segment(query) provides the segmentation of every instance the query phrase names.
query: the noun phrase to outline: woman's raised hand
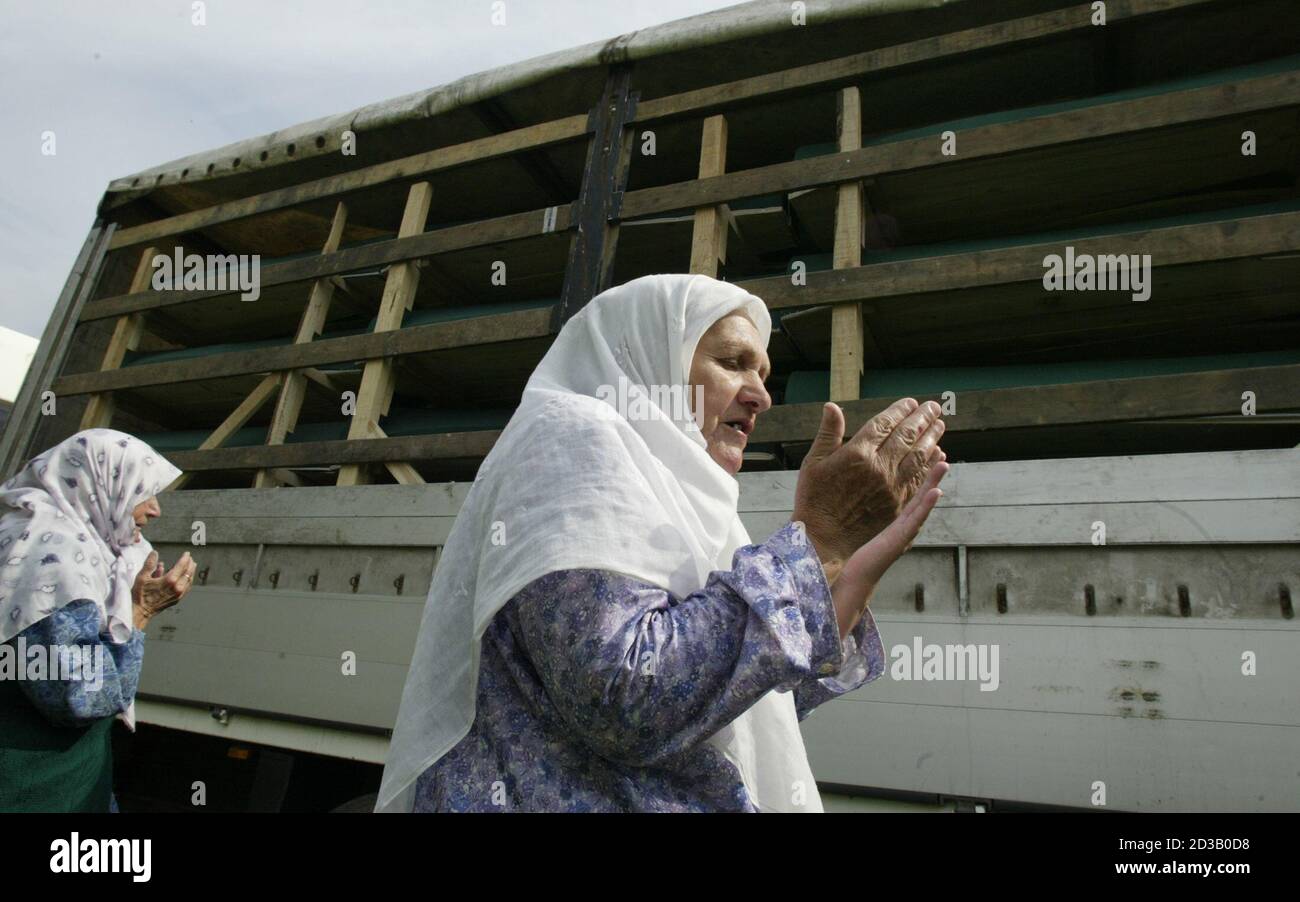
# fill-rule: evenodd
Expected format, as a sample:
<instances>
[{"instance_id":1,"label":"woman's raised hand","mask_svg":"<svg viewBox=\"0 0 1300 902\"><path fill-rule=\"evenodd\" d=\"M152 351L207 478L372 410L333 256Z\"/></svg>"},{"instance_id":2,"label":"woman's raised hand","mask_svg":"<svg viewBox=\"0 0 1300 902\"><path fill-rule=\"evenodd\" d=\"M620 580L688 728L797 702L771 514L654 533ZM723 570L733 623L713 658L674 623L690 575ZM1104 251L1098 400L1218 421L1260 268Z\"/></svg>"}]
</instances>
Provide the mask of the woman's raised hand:
<instances>
[{"instance_id":1,"label":"woman's raised hand","mask_svg":"<svg viewBox=\"0 0 1300 902\"><path fill-rule=\"evenodd\" d=\"M934 402L919 404L913 399L904 397L871 419L848 442L843 441L845 425L842 409L830 402L824 407L820 430L803 462L796 490L792 520L803 522L806 534L820 557L829 579L834 580L843 562L896 521L938 463L946 457L937 444L944 430L940 406Z\"/></svg>"},{"instance_id":2,"label":"woman's raised hand","mask_svg":"<svg viewBox=\"0 0 1300 902\"><path fill-rule=\"evenodd\" d=\"M189 552L185 553L171 569L165 572L157 552L153 551L149 555L134 584L132 591L134 620L136 629L143 630L153 616L174 605L186 595L191 587L197 566Z\"/></svg>"},{"instance_id":3,"label":"woman's raised hand","mask_svg":"<svg viewBox=\"0 0 1300 902\"><path fill-rule=\"evenodd\" d=\"M924 482L898 516L882 531L848 558L832 587L831 593L841 637L847 635L857 623L868 606L873 591L888 568L909 549L943 492L937 486L949 470L949 464L941 460L929 468Z\"/></svg>"}]
</instances>

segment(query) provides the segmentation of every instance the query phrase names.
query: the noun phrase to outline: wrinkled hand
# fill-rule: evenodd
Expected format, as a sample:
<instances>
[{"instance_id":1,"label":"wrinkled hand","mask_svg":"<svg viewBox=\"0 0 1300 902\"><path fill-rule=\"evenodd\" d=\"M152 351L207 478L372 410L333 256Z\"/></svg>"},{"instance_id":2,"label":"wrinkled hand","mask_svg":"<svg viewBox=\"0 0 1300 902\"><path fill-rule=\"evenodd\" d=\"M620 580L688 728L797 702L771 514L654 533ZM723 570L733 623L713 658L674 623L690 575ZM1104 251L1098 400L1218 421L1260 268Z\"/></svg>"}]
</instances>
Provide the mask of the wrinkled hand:
<instances>
[{"instance_id":1,"label":"wrinkled hand","mask_svg":"<svg viewBox=\"0 0 1300 902\"><path fill-rule=\"evenodd\" d=\"M945 429L939 405L931 401L920 405L913 399L904 397L866 423L849 441L843 442L845 423L842 410L832 402L825 405L820 429L801 467L792 520L803 522L808 537L822 561L829 580L834 580L845 560L891 525L917 493L936 464L947 459L937 442Z\"/></svg>"},{"instance_id":2,"label":"wrinkled hand","mask_svg":"<svg viewBox=\"0 0 1300 902\"><path fill-rule=\"evenodd\" d=\"M849 557L832 588L831 592L841 636L848 635L866 610L876 586L889 567L909 549L936 503L943 494L938 485L950 468L946 461L939 461L928 469L925 481L897 517L871 541L861 547Z\"/></svg>"},{"instance_id":3,"label":"wrinkled hand","mask_svg":"<svg viewBox=\"0 0 1300 902\"><path fill-rule=\"evenodd\" d=\"M170 570L165 572L157 552L153 551L149 555L132 588L133 610L136 629L143 630L152 617L179 602L188 592L192 585L197 565L187 551Z\"/></svg>"}]
</instances>

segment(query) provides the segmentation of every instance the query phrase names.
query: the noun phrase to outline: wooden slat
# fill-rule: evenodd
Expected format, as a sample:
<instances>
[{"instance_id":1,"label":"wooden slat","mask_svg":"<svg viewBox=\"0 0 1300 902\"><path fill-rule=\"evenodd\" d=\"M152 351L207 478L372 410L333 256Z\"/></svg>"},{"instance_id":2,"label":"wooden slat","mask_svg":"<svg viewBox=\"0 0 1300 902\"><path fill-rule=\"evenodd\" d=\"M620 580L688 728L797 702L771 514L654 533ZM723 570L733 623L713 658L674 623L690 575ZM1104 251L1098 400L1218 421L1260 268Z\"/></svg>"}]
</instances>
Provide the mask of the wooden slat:
<instances>
[{"instance_id":1,"label":"wooden slat","mask_svg":"<svg viewBox=\"0 0 1300 902\"><path fill-rule=\"evenodd\" d=\"M384 461L384 466L400 485L424 485L425 481L414 467L404 462ZM370 438L381 439L389 438L386 433L377 423L371 423Z\"/></svg>"},{"instance_id":2,"label":"wooden slat","mask_svg":"<svg viewBox=\"0 0 1300 902\"><path fill-rule=\"evenodd\" d=\"M737 284L767 301L769 308L779 309L858 300L891 298L903 295L1041 280L1044 272L1043 261L1047 254L1061 253L1066 244L1075 247L1076 255L1114 253L1118 248L1152 255L1153 271L1158 273L1162 267L1300 251L1300 213L1293 212L1118 233L1111 235L867 265L856 268L809 273L805 286L793 286L786 275L750 280Z\"/></svg>"},{"instance_id":3,"label":"wooden slat","mask_svg":"<svg viewBox=\"0 0 1300 902\"><path fill-rule=\"evenodd\" d=\"M830 370L830 399L836 401L857 399L860 393L860 378L863 372L864 331L861 304L855 301L835 305L832 309ZM854 268L860 266L863 237L861 181L838 185L833 262L833 269ZM860 149L862 137L861 102L858 87L842 88L838 96L838 148L842 154Z\"/></svg>"},{"instance_id":4,"label":"wooden slat","mask_svg":"<svg viewBox=\"0 0 1300 902\"><path fill-rule=\"evenodd\" d=\"M435 547L444 543L455 521L453 517L416 516L364 518L348 514L331 517L300 518L293 516L265 517L214 517L199 512L195 517L204 521L207 545L264 543L278 546L301 545L318 545L336 549L359 545L389 548L412 547ZM166 543L189 544L192 534L191 520L166 517L150 525L148 538L155 545ZM282 493L270 493L279 496L281 505L287 504ZM291 504L297 502L295 490Z\"/></svg>"},{"instance_id":5,"label":"wooden slat","mask_svg":"<svg viewBox=\"0 0 1300 902\"><path fill-rule=\"evenodd\" d=\"M200 445L199 450L207 450L223 445L236 431L244 426L248 421L274 394L280 385L282 374L274 373L266 376L216 430Z\"/></svg>"},{"instance_id":6,"label":"wooden slat","mask_svg":"<svg viewBox=\"0 0 1300 902\"><path fill-rule=\"evenodd\" d=\"M350 441L346 440L292 443L278 446L258 446L197 451L171 452L166 457L183 470L221 470L316 466L334 464L353 464L382 463L389 460L420 460L478 458L485 456L500 434L500 430Z\"/></svg>"},{"instance_id":7,"label":"wooden slat","mask_svg":"<svg viewBox=\"0 0 1300 902\"><path fill-rule=\"evenodd\" d=\"M957 412L944 417L948 433L1033 426L1115 422L1169 417L1240 413L1242 393L1248 389L1256 393L1259 412L1290 409L1300 406L1300 365L1283 365L993 390L965 390L958 393ZM752 443L809 441L815 435L821 419L821 402L775 406L758 419ZM898 398L891 397L852 401L843 405L849 435ZM932 398L916 395L919 402Z\"/></svg>"},{"instance_id":8,"label":"wooden slat","mask_svg":"<svg viewBox=\"0 0 1300 902\"><path fill-rule=\"evenodd\" d=\"M283 377L283 373L274 373L266 376L232 412L199 446L198 451L212 450L221 446L240 429L273 397L280 387ZM192 475L184 472L168 487L173 490L178 490L188 483Z\"/></svg>"},{"instance_id":9,"label":"wooden slat","mask_svg":"<svg viewBox=\"0 0 1300 902\"><path fill-rule=\"evenodd\" d=\"M720 264L726 263L728 227L725 205L711 205L695 209L690 266L690 272L717 278ZM701 152L698 172L699 178L708 178L724 174L726 170L727 144L727 119L722 114L705 118L702 129Z\"/></svg>"},{"instance_id":10,"label":"wooden slat","mask_svg":"<svg viewBox=\"0 0 1300 902\"><path fill-rule=\"evenodd\" d=\"M412 489L398 485L379 485L352 487L309 486L291 496L293 500L292 518L301 519L350 515L358 518L455 517L459 512L472 484L461 482ZM163 497L163 517L157 522L161 524L174 519L186 523L201 515L217 518L236 518L247 517L272 518L289 516L284 507L284 495L273 492L261 492L250 489L195 490Z\"/></svg>"},{"instance_id":11,"label":"wooden slat","mask_svg":"<svg viewBox=\"0 0 1300 902\"><path fill-rule=\"evenodd\" d=\"M776 100L787 95L817 91L840 82L904 66L1090 29L1091 2L1034 16L969 29L663 97L640 104L633 122L646 123L688 115L699 115L749 102ZM212 206L119 231L112 239L112 249L148 242L405 179L512 154L533 151L580 138L591 130L585 115L576 115L499 134ZM1106 11L1110 24L1129 19L1200 5L1210 0L1111 0Z\"/></svg>"},{"instance_id":12,"label":"wooden slat","mask_svg":"<svg viewBox=\"0 0 1300 902\"><path fill-rule=\"evenodd\" d=\"M634 135L627 122L634 113L639 94L630 90L631 70L627 64L610 65L600 100L589 114L592 136L588 145L579 198L573 206L572 217L574 224L559 302L554 311L553 326L556 332L594 297L610 287L614 260L620 229L621 201L627 180Z\"/></svg>"},{"instance_id":13,"label":"wooden slat","mask_svg":"<svg viewBox=\"0 0 1300 902\"><path fill-rule=\"evenodd\" d=\"M219 354L201 358L153 364L143 364L112 371L65 375L55 382L55 390L61 395L74 395L114 389L134 388L316 366L387 356L397 356L518 340L541 338L551 334L551 309L544 307L453 321L408 327L388 333L373 333L320 340L307 343Z\"/></svg>"},{"instance_id":14,"label":"wooden slat","mask_svg":"<svg viewBox=\"0 0 1300 902\"><path fill-rule=\"evenodd\" d=\"M143 314L135 313L120 317L116 323L101 365L101 371L119 369L127 352L135 349L143 332ZM84 411L80 426L81 430L110 426L113 414L114 400L111 394L97 394L90 398ZM157 252L157 248L150 246L143 251L130 286L130 293L144 292L149 286L152 275L152 262Z\"/></svg>"},{"instance_id":15,"label":"wooden slat","mask_svg":"<svg viewBox=\"0 0 1300 902\"><path fill-rule=\"evenodd\" d=\"M1081 423L1124 422L1162 417L1239 413L1243 389L1256 391L1259 412L1293 408L1300 404L1300 364L1021 388L960 392L959 413L945 417L950 432ZM430 460L484 457L500 435L500 429L471 432L352 441L335 441L169 453L168 458L184 470L223 470L375 463L391 460ZM776 406L758 418L754 443L811 441L820 423L821 403ZM896 399L892 397L851 401L843 405L850 434Z\"/></svg>"},{"instance_id":16,"label":"wooden slat","mask_svg":"<svg viewBox=\"0 0 1300 902\"><path fill-rule=\"evenodd\" d=\"M260 282L262 289L356 271L373 269L390 264L464 249L529 238L549 233L566 231L572 227L572 205L565 204L425 232L410 238L398 238L363 246L345 249L329 255L316 255L261 267ZM82 322L197 302L238 293L237 288L232 291L176 291L131 293L97 301L83 308Z\"/></svg>"},{"instance_id":17,"label":"wooden slat","mask_svg":"<svg viewBox=\"0 0 1300 902\"><path fill-rule=\"evenodd\" d=\"M266 444L281 444L296 427L305 395L307 375L301 371L288 371L268 429ZM310 342L322 332L326 323L335 285L331 278L316 280L313 284L307 306L302 315L294 341L296 345ZM335 253L340 246L347 218L347 207L341 200L336 206L330 230L322 249L323 254ZM270 470L260 470L255 476L254 487L261 488L275 485L279 481Z\"/></svg>"},{"instance_id":18,"label":"wooden slat","mask_svg":"<svg viewBox=\"0 0 1300 902\"><path fill-rule=\"evenodd\" d=\"M408 463L403 462L385 461L384 466L400 485L417 485L424 484L425 480L421 477L417 470Z\"/></svg>"},{"instance_id":19,"label":"wooden slat","mask_svg":"<svg viewBox=\"0 0 1300 902\"><path fill-rule=\"evenodd\" d=\"M715 205L741 198L860 179L888 172L898 172L1112 135L1147 131L1166 126L1300 104L1300 73L1287 73L1049 115L963 131L961 157L943 157L937 141L927 137L866 148L852 153L830 155L751 169L710 178L629 192L622 196L621 216L626 220L668 211ZM261 282L263 288L503 241L515 240L572 227L571 204L431 231L410 239L397 239L327 255L263 267ZM125 295L88 304L83 311L83 321L195 302L236 292L232 291L175 291Z\"/></svg>"},{"instance_id":20,"label":"wooden slat","mask_svg":"<svg viewBox=\"0 0 1300 902\"><path fill-rule=\"evenodd\" d=\"M836 84L893 69L1045 38L1058 37L1092 28L1093 3L1089 2L1040 14L923 38L915 41L720 84L641 102L635 121L640 124L684 116L698 116L755 102L766 103L797 94L821 91ZM1213 0L1109 0L1105 7L1109 27L1121 21L1203 5Z\"/></svg>"},{"instance_id":21,"label":"wooden slat","mask_svg":"<svg viewBox=\"0 0 1300 902\"><path fill-rule=\"evenodd\" d=\"M1003 154L1116 135L1143 132L1174 125L1300 104L1300 72L1290 72L1129 100L962 130L960 156L943 156L940 142L931 136L866 147L851 153L832 154L748 169L704 180L695 180L628 192L623 199L623 217L629 219L772 193L784 192L939 165L952 165Z\"/></svg>"},{"instance_id":22,"label":"wooden slat","mask_svg":"<svg viewBox=\"0 0 1300 902\"><path fill-rule=\"evenodd\" d=\"M550 310L539 309L402 329L393 333L352 336L281 347L228 353L201 359L135 366L119 370L66 375L55 381L53 390L61 396L277 370L545 336L550 334ZM1062 243L1050 243L943 256L917 265L917 261L871 264L853 269L809 273L806 286L792 286L787 275L739 282L739 286L765 300L770 309L784 309L1018 282L1040 281L1045 254L1061 252ZM1300 251L1300 213L1286 213L1132 232L1069 241L1077 253L1100 254L1122 247L1152 254L1155 273L1168 266Z\"/></svg>"},{"instance_id":23,"label":"wooden slat","mask_svg":"<svg viewBox=\"0 0 1300 902\"><path fill-rule=\"evenodd\" d=\"M379 430L378 422L388 411L393 392L393 360L387 356L368 360L365 366L348 435L348 440L369 439ZM374 331L378 333L399 330L406 311L411 309L419 279L418 267L413 261L394 264L388 273ZM423 233L431 204L432 188L429 182L419 182L410 188L399 229L399 239ZM338 485L357 485L366 481L366 470L358 464L342 467L338 477ZM413 469L403 474L408 478L414 473Z\"/></svg>"},{"instance_id":24,"label":"wooden slat","mask_svg":"<svg viewBox=\"0 0 1300 902\"><path fill-rule=\"evenodd\" d=\"M132 228L122 229L114 237L112 248L119 248L193 231L329 197L337 196L393 181L420 176L523 151L537 150L583 137L588 131L587 116L575 115L370 166L348 173L328 177L193 211Z\"/></svg>"}]
</instances>

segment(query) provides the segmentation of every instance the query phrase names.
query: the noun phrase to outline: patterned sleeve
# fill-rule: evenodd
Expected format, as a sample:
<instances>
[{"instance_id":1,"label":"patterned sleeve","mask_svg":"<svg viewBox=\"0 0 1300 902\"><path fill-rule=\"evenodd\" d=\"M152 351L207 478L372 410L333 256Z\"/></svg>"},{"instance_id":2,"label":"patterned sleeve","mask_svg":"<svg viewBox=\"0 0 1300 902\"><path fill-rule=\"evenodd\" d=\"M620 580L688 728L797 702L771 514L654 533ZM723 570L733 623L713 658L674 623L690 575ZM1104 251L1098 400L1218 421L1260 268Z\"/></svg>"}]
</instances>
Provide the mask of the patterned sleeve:
<instances>
[{"instance_id":1,"label":"patterned sleeve","mask_svg":"<svg viewBox=\"0 0 1300 902\"><path fill-rule=\"evenodd\" d=\"M806 680L794 689L797 714L800 721L804 720L816 707L833 698L854 690L880 677L884 673L886 657L881 638L869 607L843 642L844 663L840 671L832 676Z\"/></svg>"},{"instance_id":2,"label":"patterned sleeve","mask_svg":"<svg viewBox=\"0 0 1300 902\"><path fill-rule=\"evenodd\" d=\"M603 570L556 571L534 581L511 600L519 641L563 720L594 752L617 762L642 767L659 765L719 731L771 690L790 691L820 677L859 678L847 670L829 589L817 554L792 523L763 543L738 549L731 570L712 572L705 587L682 599L638 580Z\"/></svg>"},{"instance_id":3,"label":"patterned sleeve","mask_svg":"<svg viewBox=\"0 0 1300 902\"><path fill-rule=\"evenodd\" d=\"M116 645L99 632L100 616L94 601L82 599L65 605L21 632L18 638L25 641L29 673L35 676L33 648L41 647L35 654L46 662L44 678L23 679L19 684L31 702L52 722L61 726L83 726L126 710L136 694L142 661L144 633L135 629L130 640ZM59 673L52 672L57 662Z\"/></svg>"}]
</instances>

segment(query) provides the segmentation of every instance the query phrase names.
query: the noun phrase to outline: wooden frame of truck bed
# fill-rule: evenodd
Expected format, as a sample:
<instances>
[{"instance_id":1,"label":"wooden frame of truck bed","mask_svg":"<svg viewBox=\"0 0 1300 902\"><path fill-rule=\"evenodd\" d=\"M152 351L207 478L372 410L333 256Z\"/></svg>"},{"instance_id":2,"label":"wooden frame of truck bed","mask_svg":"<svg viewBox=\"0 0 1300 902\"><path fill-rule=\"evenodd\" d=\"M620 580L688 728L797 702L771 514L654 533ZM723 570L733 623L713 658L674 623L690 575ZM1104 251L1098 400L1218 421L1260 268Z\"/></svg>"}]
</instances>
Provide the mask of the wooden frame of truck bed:
<instances>
[{"instance_id":1,"label":"wooden frame of truck bed","mask_svg":"<svg viewBox=\"0 0 1300 902\"><path fill-rule=\"evenodd\" d=\"M0 445L0 465L10 470L30 451L44 391L81 412L76 424L63 414L60 432L113 423L116 396L240 379L236 403L196 449L169 455L187 472L251 471L255 486L301 483L293 468L338 466L338 485L369 481L377 464L402 484L425 481L415 463L482 458L499 432L492 430L387 437L379 423L392 404L399 362L454 349L481 350L486 369L521 341L542 348L565 319L611 282L622 228L676 211L693 211L689 269L717 276L736 222L732 204L744 198L823 187L835 191L833 268L809 272L803 285L784 275L738 280L777 312L829 308L830 397L843 402L852 428L892 398L858 398L859 374L886 361L880 322L907 303L945 297L976 298L971 289L1013 289L1041 279L1044 255L1061 244L1017 244L892 262L863 261L864 230L879 178L901 174L1022 161L1068 169L1083 158L1151 138L1254 115L1293 116L1300 103L1300 72L1295 69L962 129L960 155L948 156L933 135L865 145L860 82L894 72L956 63L1094 29L1091 3L1074 5L649 99L630 88L629 64L610 65L601 100L589 111L133 224L116 223L110 207L92 231ZM333 209L319 252L270 264L262 271L261 288L298 291L303 301L291 344L123 367L156 317L193 315L232 293L149 290L150 260L160 247L220 228L253 227L263 218L308 209ZM949 419L949 435L1050 424L1121 423L1239 413L1243 387L1256 394L1259 413L1300 409L1300 364L1118 380L969 391ZM569 240L562 288L557 305L424 325L402 325L419 287L421 265L459 250L508 247L548 234ZM577 142L587 144L582 183L576 201L425 230L433 199L429 177L493 159L517 159L542 181L547 172L536 151ZM1151 253L1158 270L1272 258L1283 281L1292 273L1289 255L1300 253L1300 209L1080 238L1079 252L1122 244ZM830 95L836 101L838 152L729 172L727 165L728 118L756 105ZM634 145L643 129L698 121L701 135L697 178L625 191ZM344 440L289 442L310 391L337 397L341 383L320 367L362 360L354 413ZM347 274L379 267L387 274L369 334L319 338ZM350 203L359 193L383 188L403 191L406 199L396 236L344 247ZM797 445L813 435L818 404L781 404L761 419L753 441ZM1108 28L1216 6L1206 0L1126 0L1108 3ZM68 373L65 359L75 331L112 324L98 368ZM1193 298L1184 305L1207 321L1294 311L1294 297L1238 314L1211 313ZM232 434L269 409L265 443L224 448ZM1187 314L1154 306L1124 312L1129 328L1142 328ZM106 290L102 273L110 256L135 273L124 291ZM139 191L185 181L187 170L158 176ZM1093 313L1075 314L1081 329Z\"/></svg>"}]
</instances>

